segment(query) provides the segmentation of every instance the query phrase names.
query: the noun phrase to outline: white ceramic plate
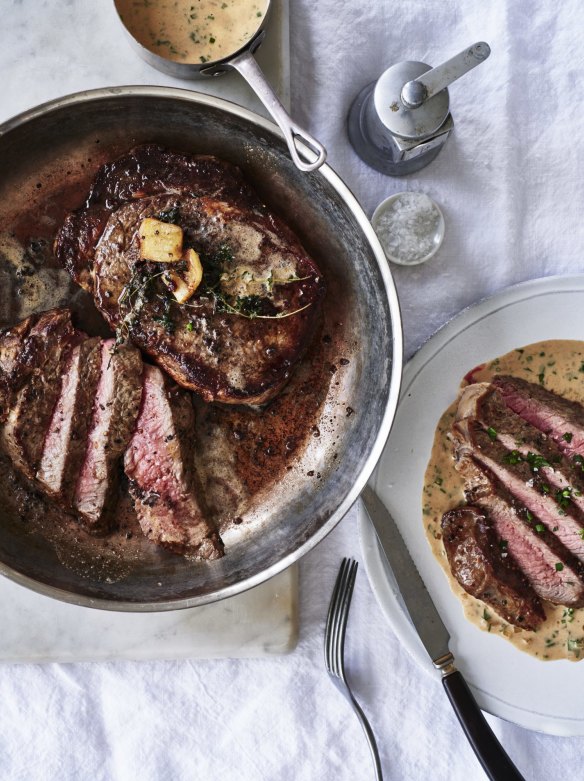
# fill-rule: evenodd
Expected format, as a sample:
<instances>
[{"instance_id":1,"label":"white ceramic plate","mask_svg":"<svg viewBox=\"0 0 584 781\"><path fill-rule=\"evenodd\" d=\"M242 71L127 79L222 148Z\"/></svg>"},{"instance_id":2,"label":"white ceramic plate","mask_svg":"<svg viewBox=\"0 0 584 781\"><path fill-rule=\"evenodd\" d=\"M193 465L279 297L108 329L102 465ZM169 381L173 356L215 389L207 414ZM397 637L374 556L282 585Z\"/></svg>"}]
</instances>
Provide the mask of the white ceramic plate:
<instances>
[{"instance_id":1,"label":"white ceramic plate","mask_svg":"<svg viewBox=\"0 0 584 781\"><path fill-rule=\"evenodd\" d=\"M454 654L459 668L472 688L479 704L485 711L530 729L565 736L584 735L584 708L578 694L584 674L584 661L577 663L565 660L542 662L520 651L503 638L482 631L465 619L460 601L451 590L440 564L434 557L426 540L421 511L423 480L437 423L442 413L455 398L462 376L473 367L522 345L547 339L584 339L584 276L539 278L510 288L464 311L435 334L418 352L404 370L401 399L391 434L372 480L374 487L394 517L431 595L451 635L450 649ZM360 507L360 531L365 564L374 592L386 617L406 648L418 662L431 672L431 663L403 609L397 585L380 552L372 525Z\"/></svg>"}]
</instances>

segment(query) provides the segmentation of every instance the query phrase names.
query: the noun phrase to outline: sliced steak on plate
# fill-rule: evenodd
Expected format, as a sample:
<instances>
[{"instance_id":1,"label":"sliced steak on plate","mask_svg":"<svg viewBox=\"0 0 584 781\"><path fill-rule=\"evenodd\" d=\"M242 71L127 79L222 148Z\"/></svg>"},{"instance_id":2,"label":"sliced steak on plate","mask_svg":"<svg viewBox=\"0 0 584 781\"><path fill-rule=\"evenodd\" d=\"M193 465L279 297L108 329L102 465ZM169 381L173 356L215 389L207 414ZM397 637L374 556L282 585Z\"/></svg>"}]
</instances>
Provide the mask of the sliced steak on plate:
<instances>
[{"instance_id":1,"label":"sliced steak on plate","mask_svg":"<svg viewBox=\"0 0 584 781\"><path fill-rule=\"evenodd\" d=\"M135 348L128 346L116 346L114 339L101 342L100 373L84 455L74 494L74 508L88 531L98 534L108 531L112 521L112 512L115 508L121 460L134 430L139 410L142 392L142 372L143 366L140 354Z\"/></svg>"},{"instance_id":2,"label":"sliced steak on plate","mask_svg":"<svg viewBox=\"0 0 584 781\"><path fill-rule=\"evenodd\" d=\"M442 518L443 541L452 573L464 590L489 605L508 622L521 628L533 631L544 621L545 615L541 602L526 578L517 570L509 556L504 556L495 532L488 518L478 508L467 506L449 511Z\"/></svg>"},{"instance_id":3,"label":"sliced steak on plate","mask_svg":"<svg viewBox=\"0 0 584 781\"><path fill-rule=\"evenodd\" d=\"M508 376L497 376L493 381L494 386L498 389L506 405L528 422L554 440L560 449L569 456L584 458L584 407L580 404L558 395L538 385L526 381L520 378ZM580 464L584 463L581 459Z\"/></svg>"},{"instance_id":4,"label":"sliced steak on plate","mask_svg":"<svg viewBox=\"0 0 584 781\"><path fill-rule=\"evenodd\" d=\"M573 607L584 606L583 564L565 548L554 533L550 532L540 521L514 498L498 480L486 476L471 459L466 458L457 463L457 468L464 476L467 487L466 496L468 503L482 511L489 520L497 536L502 557L509 556L518 569L527 577L535 592L541 599L557 604Z\"/></svg>"},{"instance_id":5,"label":"sliced steak on plate","mask_svg":"<svg viewBox=\"0 0 584 781\"><path fill-rule=\"evenodd\" d=\"M52 496L69 508L73 501L73 494L86 449L88 432L101 369L102 340L98 338L88 338L72 349L62 383L61 392L53 413L45 440L40 465L36 476L42 487Z\"/></svg>"},{"instance_id":6,"label":"sliced steak on plate","mask_svg":"<svg viewBox=\"0 0 584 781\"><path fill-rule=\"evenodd\" d=\"M214 559L223 555L223 546L214 528L205 518L201 505L201 489L195 472L193 447L194 411L189 395L165 377L158 368L146 365L144 369L144 387L140 412L135 431L125 455L124 464L139 521L144 534L152 541L177 553L209 559Z\"/></svg>"},{"instance_id":7,"label":"sliced steak on plate","mask_svg":"<svg viewBox=\"0 0 584 781\"><path fill-rule=\"evenodd\" d=\"M493 434L486 431L476 419L467 418L454 423L454 431L457 438L457 459L468 457L490 476L494 477L503 484L509 493L544 526L557 537L564 546L580 560L584 562L584 515L569 497L565 497L559 489L554 489L545 477L534 471L529 462L523 460L519 461L499 442Z\"/></svg>"}]
</instances>

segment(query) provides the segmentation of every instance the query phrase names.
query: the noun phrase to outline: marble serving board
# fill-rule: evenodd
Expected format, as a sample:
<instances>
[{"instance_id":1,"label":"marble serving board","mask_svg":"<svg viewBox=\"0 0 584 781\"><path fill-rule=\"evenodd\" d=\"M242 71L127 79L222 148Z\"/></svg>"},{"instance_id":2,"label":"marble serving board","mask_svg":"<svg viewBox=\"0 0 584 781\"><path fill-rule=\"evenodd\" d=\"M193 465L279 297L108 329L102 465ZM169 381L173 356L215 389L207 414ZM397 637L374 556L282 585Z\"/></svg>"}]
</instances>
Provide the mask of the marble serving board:
<instances>
[{"instance_id":1,"label":"marble serving board","mask_svg":"<svg viewBox=\"0 0 584 781\"><path fill-rule=\"evenodd\" d=\"M169 612L142 614L105 611L71 605L37 594L0 576L0 601L3 607L0 642L0 662L55 662L192 658L247 657L290 652L296 645L298 630L298 569L294 566L267 582L238 596L202 607ZM14 6L7 23L18 40L22 61L34 56L40 68L19 70L15 61L8 63L16 78L7 80L9 84L18 83L18 89L8 89L0 107L0 122L32 106L68 92L117 84L140 83L178 86L217 95L264 114L265 110L252 91L237 73L195 82L178 81L152 69L134 54L127 43L112 4L99 4L98 16L94 6L79 7L76 24L60 28L59 48L51 53L39 38L41 26L28 27L25 4ZM285 105L289 105L289 53L288 0L274 0L266 37L257 53L258 62ZM68 62L79 43L74 36L84 27L95 30L96 36L88 39L87 66L95 71L89 80ZM96 39L100 41L100 57L90 49Z\"/></svg>"}]
</instances>

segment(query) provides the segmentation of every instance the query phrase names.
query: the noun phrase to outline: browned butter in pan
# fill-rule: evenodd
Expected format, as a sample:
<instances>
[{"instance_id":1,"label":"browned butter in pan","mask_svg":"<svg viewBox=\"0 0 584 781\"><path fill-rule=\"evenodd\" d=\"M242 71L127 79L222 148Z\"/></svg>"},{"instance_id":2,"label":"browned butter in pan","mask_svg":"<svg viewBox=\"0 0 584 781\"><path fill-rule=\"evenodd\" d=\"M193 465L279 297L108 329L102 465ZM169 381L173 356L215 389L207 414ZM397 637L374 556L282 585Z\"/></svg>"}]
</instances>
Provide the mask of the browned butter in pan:
<instances>
[{"instance_id":1,"label":"browned butter in pan","mask_svg":"<svg viewBox=\"0 0 584 781\"><path fill-rule=\"evenodd\" d=\"M464 503L463 479L455 469L451 445L448 439L457 408L456 400L443 414L437 426L430 460L425 475L423 494L423 517L427 538L434 553L444 569L452 589L462 602L466 618L482 630L501 635L518 648L542 660L568 659L574 661L584 658L584 608L576 609L544 603L547 618L537 632L525 631L509 624L497 615L492 608L466 593L451 574L441 537L441 518L445 511ZM569 399L584 403L584 342L569 340L549 340L521 347L491 361L472 373L473 382L488 382L496 374L510 374L535 383L540 382L548 389ZM468 383L463 381L462 388Z\"/></svg>"},{"instance_id":2,"label":"browned butter in pan","mask_svg":"<svg viewBox=\"0 0 584 781\"><path fill-rule=\"evenodd\" d=\"M267 10L268 0L117 0L117 7L124 24L132 34L145 48L162 57L179 62L197 64L223 59L239 50L251 39L260 26Z\"/></svg>"}]
</instances>

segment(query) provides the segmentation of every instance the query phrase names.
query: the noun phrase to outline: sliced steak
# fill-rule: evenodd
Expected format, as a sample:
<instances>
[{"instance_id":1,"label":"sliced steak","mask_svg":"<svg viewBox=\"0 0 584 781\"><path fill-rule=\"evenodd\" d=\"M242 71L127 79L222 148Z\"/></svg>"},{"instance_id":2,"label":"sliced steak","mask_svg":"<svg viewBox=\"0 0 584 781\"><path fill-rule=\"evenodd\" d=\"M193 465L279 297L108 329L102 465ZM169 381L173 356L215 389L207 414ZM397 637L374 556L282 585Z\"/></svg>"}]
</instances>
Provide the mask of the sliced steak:
<instances>
[{"instance_id":1,"label":"sliced steak","mask_svg":"<svg viewBox=\"0 0 584 781\"><path fill-rule=\"evenodd\" d=\"M211 156L200 155L190 156L166 150L153 144L136 147L118 159L103 166L96 176L84 206L67 217L56 239L55 254L77 283L91 292L93 287L91 275L95 247L111 214L123 204L154 195L183 193L190 197L195 196L227 197L233 201L256 205L260 201L243 179L240 169L228 162Z\"/></svg>"},{"instance_id":2,"label":"sliced steak","mask_svg":"<svg viewBox=\"0 0 584 781\"><path fill-rule=\"evenodd\" d=\"M526 461L518 461L510 456L509 452L496 438L496 432L486 432L476 419L467 418L455 422L453 429L456 440L456 455L459 460L469 458L491 477L496 477L524 508L525 507L544 526L557 537L566 548L580 560L584 562L584 515L569 497L564 497L561 490L554 491L545 478L533 470L531 465Z\"/></svg>"},{"instance_id":3,"label":"sliced steak","mask_svg":"<svg viewBox=\"0 0 584 781\"><path fill-rule=\"evenodd\" d=\"M18 376L18 384L24 384L12 399L0 437L3 448L17 469L31 479L35 477L41 459L45 439L56 403L59 396L63 377L72 348L81 337L72 327L68 310L52 310L34 324L23 341L23 358L11 367L11 373Z\"/></svg>"},{"instance_id":4,"label":"sliced steak","mask_svg":"<svg viewBox=\"0 0 584 781\"><path fill-rule=\"evenodd\" d=\"M515 377L507 376L497 376L493 381L494 386L498 389L506 405L532 425L550 437L564 453L572 457L577 456L584 458L584 406L560 396L540 386Z\"/></svg>"},{"instance_id":5,"label":"sliced steak","mask_svg":"<svg viewBox=\"0 0 584 781\"><path fill-rule=\"evenodd\" d=\"M492 385L482 383L470 386L463 391L459 403L457 414L459 418L474 418L510 452L504 458L511 462L527 462L533 473L545 478L552 488L553 494L564 493L560 498L563 504L569 499L584 512L584 473L580 465L565 455L553 440L530 424L506 406L500 392Z\"/></svg>"},{"instance_id":6,"label":"sliced steak","mask_svg":"<svg viewBox=\"0 0 584 781\"><path fill-rule=\"evenodd\" d=\"M87 437L101 369L102 340L98 338L88 338L72 350L63 380L60 395L53 414L45 441L37 479L47 492L66 506L71 506L75 487L87 445Z\"/></svg>"},{"instance_id":7,"label":"sliced steak","mask_svg":"<svg viewBox=\"0 0 584 781\"><path fill-rule=\"evenodd\" d=\"M134 348L127 346L116 346L113 339L102 342L100 361L100 373L85 451L74 495L74 508L87 530L93 533L100 534L109 530L116 501L120 463L134 429L138 414L142 392L142 362L139 352Z\"/></svg>"},{"instance_id":8,"label":"sliced steak","mask_svg":"<svg viewBox=\"0 0 584 781\"><path fill-rule=\"evenodd\" d=\"M325 288L321 272L286 225L267 210L233 166L213 158L188 157L150 146L137 149L102 169L97 176L85 207L67 219L56 240L56 255L78 282L92 291L98 307L114 330L138 346L184 387L199 393L206 401L255 405L267 403L282 389L306 349L317 324ZM146 217L177 223L183 231L183 250L195 250L201 261L204 278L192 297L179 305L162 278L170 264L147 262L140 258L140 225Z\"/></svg>"},{"instance_id":9,"label":"sliced steak","mask_svg":"<svg viewBox=\"0 0 584 781\"><path fill-rule=\"evenodd\" d=\"M63 352L68 350L70 346L76 339L77 335L71 321L71 312L66 309L54 309L44 312L35 314L16 325L0 330L0 423L5 421L18 393L32 376L42 374L46 363L58 362Z\"/></svg>"},{"instance_id":10,"label":"sliced steak","mask_svg":"<svg viewBox=\"0 0 584 781\"><path fill-rule=\"evenodd\" d=\"M497 535L502 557L508 555L513 563L527 578L538 596L543 600L572 607L584 606L584 593L583 566L539 520L525 509L498 481L488 478L471 459L465 459L456 466L464 475L467 485L466 496L469 504L478 508L488 516Z\"/></svg>"},{"instance_id":11,"label":"sliced steak","mask_svg":"<svg viewBox=\"0 0 584 781\"><path fill-rule=\"evenodd\" d=\"M503 555L495 532L487 516L477 508L468 506L449 511L442 518L443 541L452 573L465 591L486 603L508 622L520 628L535 631L545 619L545 614L539 598L527 580L513 565L509 557Z\"/></svg>"},{"instance_id":12,"label":"sliced steak","mask_svg":"<svg viewBox=\"0 0 584 781\"><path fill-rule=\"evenodd\" d=\"M215 559L223 555L223 546L215 530L205 518L201 505L201 491L194 468L193 438L194 410L189 395L172 383L156 367L145 365L144 370L144 387L140 412L135 431L125 455L124 466L140 524L145 535L155 543L180 554Z\"/></svg>"}]
</instances>

